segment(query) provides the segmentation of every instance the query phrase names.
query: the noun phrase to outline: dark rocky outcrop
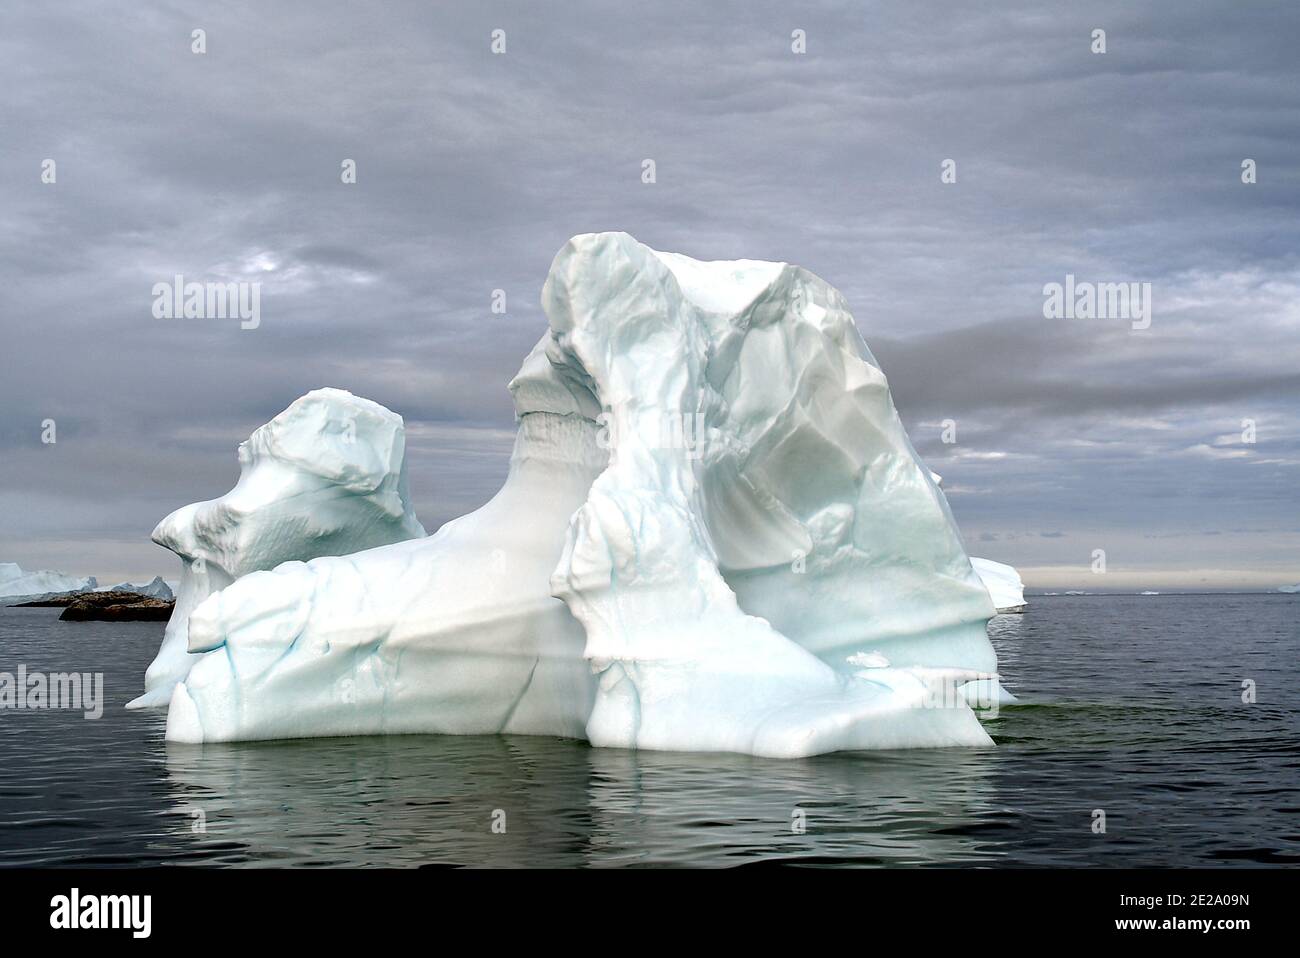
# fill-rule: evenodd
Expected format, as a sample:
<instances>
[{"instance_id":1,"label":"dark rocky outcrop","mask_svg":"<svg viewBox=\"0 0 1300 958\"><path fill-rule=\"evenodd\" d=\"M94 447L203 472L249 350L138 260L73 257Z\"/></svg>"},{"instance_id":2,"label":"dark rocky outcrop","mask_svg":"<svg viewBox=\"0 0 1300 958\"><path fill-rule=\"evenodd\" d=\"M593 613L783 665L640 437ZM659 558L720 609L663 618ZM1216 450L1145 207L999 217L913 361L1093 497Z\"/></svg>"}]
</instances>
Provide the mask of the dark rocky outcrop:
<instances>
[{"instance_id":1,"label":"dark rocky outcrop","mask_svg":"<svg viewBox=\"0 0 1300 958\"><path fill-rule=\"evenodd\" d=\"M86 592L75 596L35 604L44 606L65 605L60 620L75 621L166 621L170 618L175 602L124 591Z\"/></svg>"}]
</instances>

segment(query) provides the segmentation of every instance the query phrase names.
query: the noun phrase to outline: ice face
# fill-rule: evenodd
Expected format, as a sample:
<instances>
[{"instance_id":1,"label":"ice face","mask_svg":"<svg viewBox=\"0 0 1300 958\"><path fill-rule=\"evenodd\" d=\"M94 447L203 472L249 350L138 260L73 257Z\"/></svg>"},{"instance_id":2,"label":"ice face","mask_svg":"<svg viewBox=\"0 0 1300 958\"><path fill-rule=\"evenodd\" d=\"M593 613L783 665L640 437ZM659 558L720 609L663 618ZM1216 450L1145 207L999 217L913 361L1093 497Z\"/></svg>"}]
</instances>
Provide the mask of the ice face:
<instances>
[{"instance_id":1,"label":"ice face","mask_svg":"<svg viewBox=\"0 0 1300 958\"><path fill-rule=\"evenodd\" d=\"M1023 591L1023 585L1020 575L1014 567L987 559L972 556L970 562L987 589L998 612L1022 612L1027 604Z\"/></svg>"},{"instance_id":2,"label":"ice face","mask_svg":"<svg viewBox=\"0 0 1300 958\"><path fill-rule=\"evenodd\" d=\"M402 418L380 405L335 388L308 392L239 445L240 477L235 487L221 498L185 506L163 519L153 533L153 540L179 555L184 566L175 605L160 651L146 673L145 693L127 705L132 708L164 705L198 658L188 640L188 621L192 612L209 596L251 572L273 568L283 562L347 553L426 535L409 504L405 463L405 436Z\"/></svg>"},{"instance_id":3,"label":"ice face","mask_svg":"<svg viewBox=\"0 0 1300 958\"><path fill-rule=\"evenodd\" d=\"M509 476L493 501L428 538L248 574L193 609L188 647L206 652L174 692L166 735L175 742L391 732L511 732L582 736L599 746L732 751L787 758L841 749L990 744L962 689L995 683L996 659L983 629L994 608L964 551L942 492L917 458L894 410L887 384L836 289L797 266L749 261L706 263L651 250L622 233L575 236L556 257L542 293L549 328L510 385L520 423Z\"/></svg>"}]
</instances>

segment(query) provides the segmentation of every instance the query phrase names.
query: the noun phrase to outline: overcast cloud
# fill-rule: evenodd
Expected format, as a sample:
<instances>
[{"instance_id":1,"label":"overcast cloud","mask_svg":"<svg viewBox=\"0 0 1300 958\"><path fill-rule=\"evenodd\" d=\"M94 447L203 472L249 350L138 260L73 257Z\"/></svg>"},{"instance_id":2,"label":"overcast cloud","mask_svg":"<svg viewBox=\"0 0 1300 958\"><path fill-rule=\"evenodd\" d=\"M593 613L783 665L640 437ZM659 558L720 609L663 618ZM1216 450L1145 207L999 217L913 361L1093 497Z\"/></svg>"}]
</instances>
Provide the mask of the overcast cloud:
<instances>
[{"instance_id":1,"label":"overcast cloud","mask_svg":"<svg viewBox=\"0 0 1300 958\"><path fill-rule=\"evenodd\" d=\"M430 529L488 499L503 478L514 425L505 384L546 324L537 300L552 255L572 233L622 228L650 245L707 259L744 257L798 262L842 289L885 372L917 448L941 475L971 552L1018 565L1037 587L1264 586L1300 581L1300 242L1300 6L1265 3L1076 4L508 3L40 3L9 0L0 18L0 560L114 578L178 574L178 564L146 538L157 520L181 504L222 494L235 481L237 442L311 387L335 385L383 403L406 417L416 510ZM262 284L261 327L243 331L236 320L155 320L150 288L178 273L192 280L258 279ZM1139 332L1121 320L1044 319L1043 284L1079 280L1152 283L1153 323ZM1105 582L1089 573L1095 548L1108 552ZM1107 53L1090 53L1090 31L1106 29ZM40 443L42 420L57 420L58 443ZM807 31L807 54L791 53L791 30ZM1258 183L1241 183L1242 159L1257 161ZM506 315L488 309L495 288L508 292ZM339 182L345 158L357 161L357 184ZM940 183L940 163L956 160L957 183ZM656 160L657 183L641 183L642 159ZM494 28L506 30L506 54L489 51ZM193 29L206 30L207 53L191 53ZM44 159L57 161L57 183L40 182ZM944 420L956 422L956 443L941 441ZM1241 442L1245 419L1255 421L1256 443Z\"/></svg>"}]
</instances>

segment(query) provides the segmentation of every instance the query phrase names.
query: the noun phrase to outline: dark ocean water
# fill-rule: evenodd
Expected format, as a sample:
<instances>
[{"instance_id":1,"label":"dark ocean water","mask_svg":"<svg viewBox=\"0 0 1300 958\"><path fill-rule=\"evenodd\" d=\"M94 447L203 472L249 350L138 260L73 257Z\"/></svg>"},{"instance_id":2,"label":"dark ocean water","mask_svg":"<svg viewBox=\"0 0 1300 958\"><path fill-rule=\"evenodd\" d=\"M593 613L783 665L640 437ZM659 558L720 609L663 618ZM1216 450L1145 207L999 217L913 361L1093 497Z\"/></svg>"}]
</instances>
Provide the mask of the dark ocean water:
<instances>
[{"instance_id":1,"label":"dark ocean water","mask_svg":"<svg viewBox=\"0 0 1300 958\"><path fill-rule=\"evenodd\" d=\"M1300 864L1300 595L1037 597L1026 615L998 616L990 626L1006 684L1024 701L986 722L998 748L841 754L793 762L732 756L619 752L551 738L418 736L189 747L164 744L161 715L125 711L162 636L161 623L61 623L56 609L0 609L0 671L103 671L107 704L101 720L85 721L80 712L0 710L0 865L481 865L500 866L733 865L778 862L836 865L1220 866ZM1245 679L1255 682L1257 702L1241 701ZM1093 833L1095 809L1105 810L1106 832ZM505 812L505 834L492 831L494 810Z\"/></svg>"}]
</instances>

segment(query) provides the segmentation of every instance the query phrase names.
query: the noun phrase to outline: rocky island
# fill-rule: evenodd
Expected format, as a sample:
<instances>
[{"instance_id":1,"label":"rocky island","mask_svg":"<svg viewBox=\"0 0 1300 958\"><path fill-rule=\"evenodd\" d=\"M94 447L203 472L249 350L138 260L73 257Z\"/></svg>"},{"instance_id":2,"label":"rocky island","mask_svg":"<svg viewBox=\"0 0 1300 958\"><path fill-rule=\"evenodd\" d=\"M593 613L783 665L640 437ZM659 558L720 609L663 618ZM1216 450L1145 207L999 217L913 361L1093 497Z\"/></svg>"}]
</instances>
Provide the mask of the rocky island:
<instances>
[{"instance_id":1,"label":"rocky island","mask_svg":"<svg viewBox=\"0 0 1300 958\"><path fill-rule=\"evenodd\" d=\"M59 620L70 621L166 621L170 618L175 602L171 600L162 599L131 591L96 591L70 597L57 602L66 606Z\"/></svg>"}]
</instances>

